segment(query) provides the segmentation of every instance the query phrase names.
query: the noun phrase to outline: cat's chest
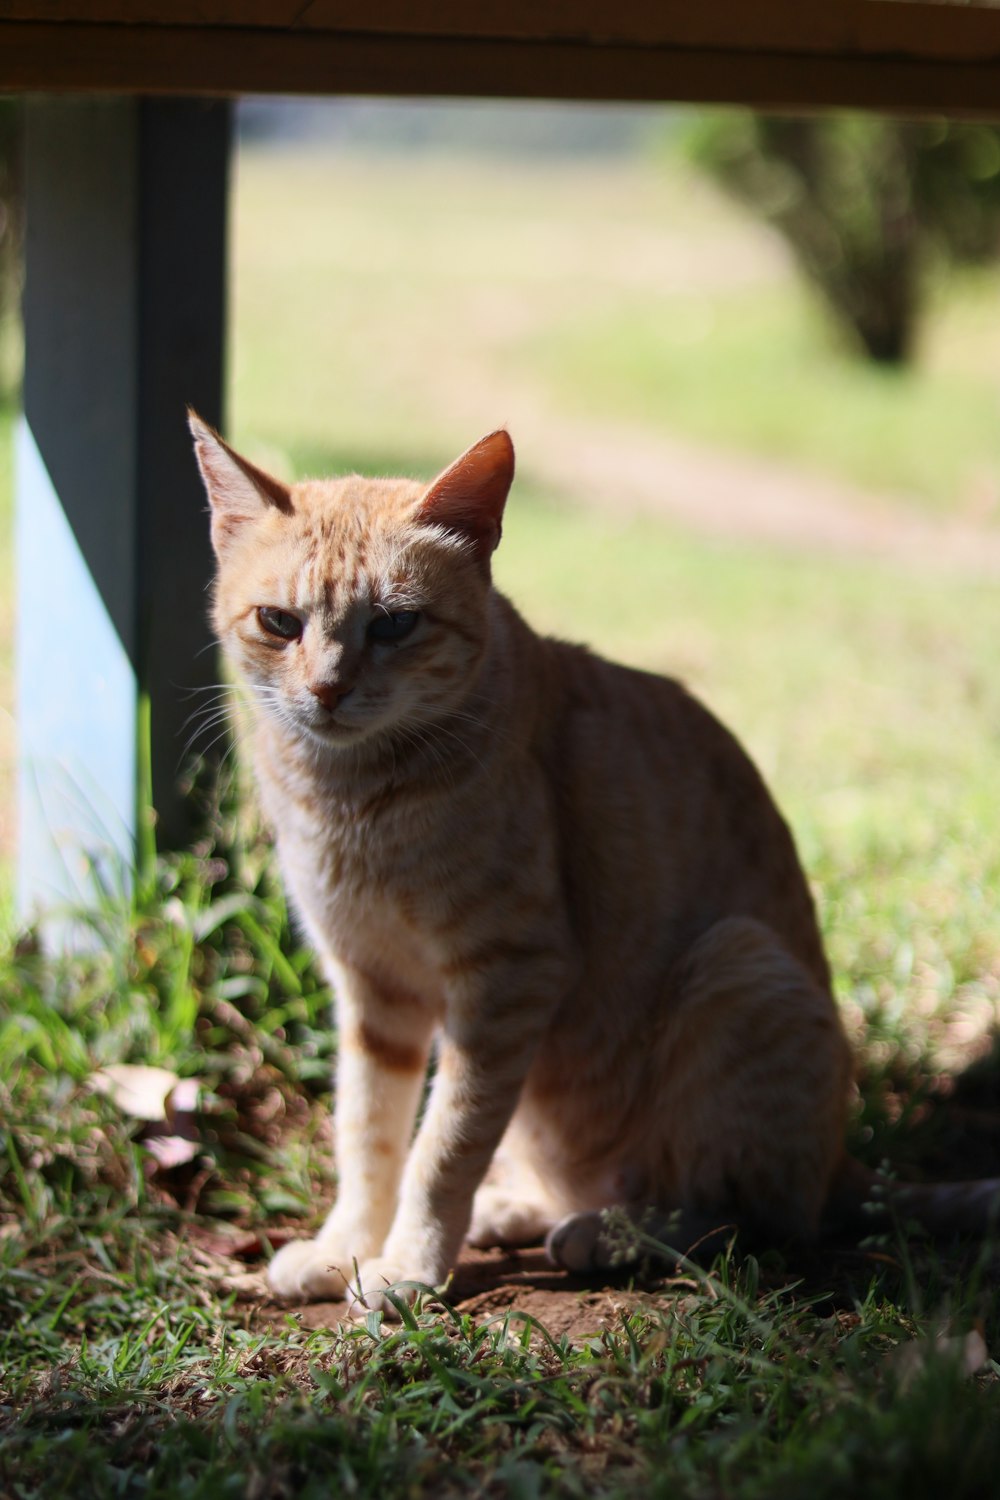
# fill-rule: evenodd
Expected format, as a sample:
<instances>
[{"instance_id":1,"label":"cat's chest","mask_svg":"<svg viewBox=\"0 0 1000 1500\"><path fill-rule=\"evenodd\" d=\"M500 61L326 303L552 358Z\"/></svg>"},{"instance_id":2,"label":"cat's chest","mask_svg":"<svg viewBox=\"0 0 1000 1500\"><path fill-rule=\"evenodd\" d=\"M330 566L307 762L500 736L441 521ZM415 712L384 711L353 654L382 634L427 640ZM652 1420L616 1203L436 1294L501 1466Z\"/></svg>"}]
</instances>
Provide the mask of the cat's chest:
<instances>
[{"instance_id":1,"label":"cat's chest","mask_svg":"<svg viewBox=\"0 0 1000 1500\"><path fill-rule=\"evenodd\" d=\"M435 933L443 910L448 909L453 877L455 838L444 833L440 817L414 816L413 809L395 807L389 798L366 805L317 795L296 800L280 799L267 808L277 836L278 851L288 887L313 936L339 955L356 955L360 963L375 959L391 960L393 968L435 969L440 959Z\"/></svg>"},{"instance_id":2,"label":"cat's chest","mask_svg":"<svg viewBox=\"0 0 1000 1500\"><path fill-rule=\"evenodd\" d=\"M284 863L301 867L311 882L327 890L353 909L378 908L390 899L408 906L432 866L439 881L447 881L449 834L440 808L401 806L390 795L374 796L365 802L320 795L290 803L280 801L269 810Z\"/></svg>"},{"instance_id":3,"label":"cat's chest","mask_svg":"<svg viewBox=\"0 0 1000 1500\"><path fill-rule=\"evenodd\" d=\"M302 871L309 883L327 890L339 903L358 909L390 900L407 907L419 902L420 893L446 889L461 872L464 851L485 833L484 818L469 818L469 787L442 786L416 773L399 781L374 777L356 783L351 779L335 780L318 769L287 764L266 738L257 742L258 781L266 816L276 834L283 865Z\"/></svg>"},{"instance_id":4,"label":"cat's chest","mask_svg":"<svg viewBox=\"0 0 1000 1500\"><path fill-rule=\"evenodd\" d=\"M334 835L324 840L291 840L278 838L286 887L315 947L338 965L369 975L380 975L390 990L420 995L424 1003L435 1009L443 991L446 955L429 909L435 900L422 899L374 854L351 847L346 852Z\"/></svg>"}]
</instances>

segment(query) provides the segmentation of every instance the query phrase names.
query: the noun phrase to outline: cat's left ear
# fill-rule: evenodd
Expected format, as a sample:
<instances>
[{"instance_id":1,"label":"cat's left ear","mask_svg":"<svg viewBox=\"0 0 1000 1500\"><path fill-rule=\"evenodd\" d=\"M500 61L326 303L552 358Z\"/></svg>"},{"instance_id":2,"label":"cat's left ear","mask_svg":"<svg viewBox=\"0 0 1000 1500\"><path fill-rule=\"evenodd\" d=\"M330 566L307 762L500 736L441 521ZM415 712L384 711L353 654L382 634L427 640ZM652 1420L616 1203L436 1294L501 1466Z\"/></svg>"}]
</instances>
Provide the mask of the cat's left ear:
<instances>
[{"instance_id":1,"label":"cat's left ear","mask_svg":"<svg viewBox=\"0 0 1000 1500\"><path fill-rule=\"evenodd\" d=\"M508 432L502 429L483 438L469 449L433 481L420 504L419 520L440 525L472 542L478 560L488 577L490 556L500 541L504 506L514 477L514 448Z\"/></svg>"},{"instance_id":2,"label":"cat's left ear","mask_svg":"<svg viewBox=\"0 0 1000 1500\"><path fill-rule=\"evenodd\" d=\"M212 540L218 556L238 532L246 523L261 518L271 507L291 515L293 507L289 488L245 459L226 444L219 434L189 409L188 422L194 442L195 454L212 509Z\"/></svg>"}]
</instances>

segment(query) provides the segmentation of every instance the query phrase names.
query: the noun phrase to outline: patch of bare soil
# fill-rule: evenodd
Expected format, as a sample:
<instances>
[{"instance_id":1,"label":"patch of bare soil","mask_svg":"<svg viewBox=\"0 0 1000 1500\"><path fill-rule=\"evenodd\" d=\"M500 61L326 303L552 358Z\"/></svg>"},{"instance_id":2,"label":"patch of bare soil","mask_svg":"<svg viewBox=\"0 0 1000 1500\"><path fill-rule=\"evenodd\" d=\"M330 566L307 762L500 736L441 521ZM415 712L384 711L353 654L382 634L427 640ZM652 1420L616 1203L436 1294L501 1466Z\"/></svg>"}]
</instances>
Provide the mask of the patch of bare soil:
<instances>
[{"instance_id":1,"label":"patch of bare soil","mask_svg":"<svg viewBox=\"0 0 1000 1500\"><path fill-rule=\"evenodd\" d=\"M564 1337L578 1344L620 1323L621 1317L647 1301L657 1283L636 1287L627 1279L574 1277L552 1267L541 1248L518 1250L477 1250L466 1246L444 1295L449 1305L481 1322L505 1316L511 1309L523 1321L538 1321L554 1340ZM253 1321L267 1326L282 1323L290 1314L306 1329L335 1328L349 1319L343 1301L317 1302L293 1305L269 1300L262 1275L231 1278L230 1283L242 1299L260 1301L253 1311Z\"/></svg>"},{"instance_id":2,"label":"patch of bare soil","mask_svg":"<svg viewBox=\"0 0 1000 1500\"><path fill-rule=\"evenodd\" d=\"M644 1308L667 1307L711 1284L674 1266L668 1274L596 1273L592 1277L572 1276L549 1265L542 1249L480 1251L466 1247L443 1295L449 1306L481 1323L511 1317L515 1333L524 1324L538 1324L550 1338L580 1345L608 1330L618 1329L624 1316ZM902 1265L891 1251L842 1243L804 1249L787 1263L781 1257L769 1258L758 1274L761 1290L792 1286L818 1306L826 1304L831 1312L852 1307L877 1270L902 1271ZM282 1327L290 1317L304 1329L336 1329L351 1322L344 1301L321 1301L299 1304L279 1303L271 1297L262 1271L240 1272L234 1260L195 1252L205 1271L214 1260L215 1280L222 1290L235 1292L251 1325L259 1329Z\"/></svg>"}]
</instances>

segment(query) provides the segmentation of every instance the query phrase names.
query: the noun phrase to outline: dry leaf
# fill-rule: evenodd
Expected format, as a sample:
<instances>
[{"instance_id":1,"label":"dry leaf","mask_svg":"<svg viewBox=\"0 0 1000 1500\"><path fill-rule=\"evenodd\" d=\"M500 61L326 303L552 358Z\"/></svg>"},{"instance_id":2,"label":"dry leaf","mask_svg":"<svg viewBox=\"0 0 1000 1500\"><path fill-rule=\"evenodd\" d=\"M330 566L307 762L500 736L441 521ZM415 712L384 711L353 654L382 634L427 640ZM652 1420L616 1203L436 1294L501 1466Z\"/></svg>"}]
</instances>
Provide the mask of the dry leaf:
<instances>
[{"instance_id":1,"label":"dry leaf","mask_svg":"<svg viewBox=\"0 0 1000 1500\"><path fill-rule=\"evenodd\" d=\"M177 1081L165 1100L166 1117L172 1121L177 1121L189 1116L193 1117L196 1113L201 1086L200 1080L196 1078L185 1078Z\"/></svg>"},{"instance_id":2,"label":"dry leaf","mask_svg":"<svg viewBox=\"0 0 1000 1500\"><path fill-rule=\"evenodd\" d=\"M202 1153L202 1138L196 1110L201 1086L199 1079L181 1079L170 1070L148 1065L113 1064L97 1071L90 1079L91 1087L111 1099L122 1112L145 1123L139 1134L140 1141L159 1169L167 1171L190 1164Z\"/></svg>"},{"instance_id":3,"label":"dry leaf","mask_svg":"<svg viewBox=\"0 0 1000 1500\"><path fill-rule=\"evenodd\" d=\"M169 1170L187 1164L196 1159L201 1153L202 1148L199 1141L176 1135L165 1135L153 1134L144 1137L142 1143L144 1148L154 1159L160 1169Z\"/></svg>"},{"instance_id":4,"label":"dry leaf","mask_svg":"<svg viewBox=\"0 0 1000 1500\"><path fill-rule=\"evenodd\" d=\"M112 1064L93 1073L88 1083L94 1090L111 1099L121 1111L135 1118L150 1121L161 1121L167 1118L167 1100L171 1093L181 1082L177 1074L165 1069L148 1065Z\"/></svg>"}]
</instances>

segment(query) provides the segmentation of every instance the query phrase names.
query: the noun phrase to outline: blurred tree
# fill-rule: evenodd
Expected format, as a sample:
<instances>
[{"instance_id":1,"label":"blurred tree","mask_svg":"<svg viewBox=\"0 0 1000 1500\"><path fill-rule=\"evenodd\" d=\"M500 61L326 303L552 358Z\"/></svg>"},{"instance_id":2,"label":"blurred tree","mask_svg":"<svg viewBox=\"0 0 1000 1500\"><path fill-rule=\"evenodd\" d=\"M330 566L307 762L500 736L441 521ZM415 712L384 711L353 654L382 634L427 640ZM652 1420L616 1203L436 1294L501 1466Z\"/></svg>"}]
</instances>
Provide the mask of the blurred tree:
<instances>
[{"instance_id":1,"label":"blurred tree","mask_svg":"<svg viewBox=\"0 0 1000 1500\"><path fill-rule=\"evenodd\" d=\"M837 320L871 359L888 364L904 363L912 354L927 261L936 253L956 262L984 262L1000 251L1000 127L976 122L904 121L850 114L801 118L726 111L703 116L688 138L691 155L731 193L754 208L784 235L805 275L819 289Z\"/></svg>"},{"instance_id":2,"label":"blurred tree","mask_svg":"<svg viewBox=\"0 0 1000 1500\"><path fill-rule=\"evenodd\" d=\"M16 334L19 314L20 283L21 205L19 159L19 112L17 102L11 98L0 98L0 400L8 399L17 380L17 352L19 341Z\"/></svg>"}]
</instances>

